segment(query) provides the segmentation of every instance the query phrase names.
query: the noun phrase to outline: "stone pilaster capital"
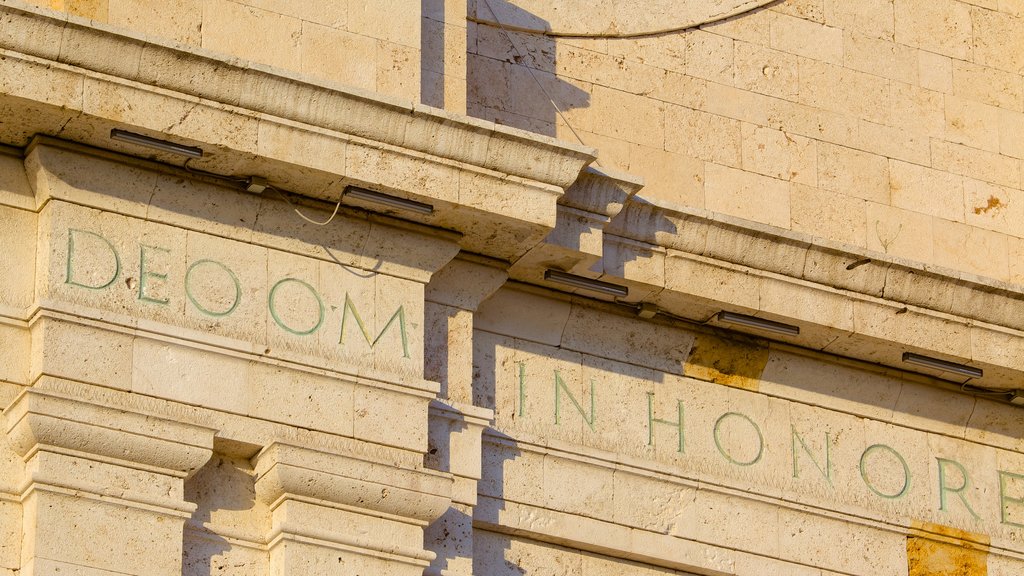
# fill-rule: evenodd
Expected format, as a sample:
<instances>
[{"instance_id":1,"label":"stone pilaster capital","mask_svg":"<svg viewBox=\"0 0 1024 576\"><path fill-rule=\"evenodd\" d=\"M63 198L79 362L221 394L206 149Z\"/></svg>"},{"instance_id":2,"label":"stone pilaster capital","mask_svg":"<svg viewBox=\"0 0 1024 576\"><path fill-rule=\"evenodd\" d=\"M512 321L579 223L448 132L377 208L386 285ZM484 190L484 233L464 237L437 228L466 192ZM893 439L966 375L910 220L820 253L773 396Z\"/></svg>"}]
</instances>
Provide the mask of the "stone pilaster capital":
<instances>
[{"instance_id":1,"label":"stone pilaster capital","mask_svg":"<svg viewBox=\"0 0 1024 576\"><path fill-rule=\"evenodd\" d=\"M508 277L507 263L468 254L461 254L433 275L426 287L425 297L427 301L471 311L475 311L479 304L490 296L504 284Z\"/></svg>"},{"instance_id":2,"label":"stone pilaster capital","mask_svg":"<svg viewBox=\"0 0 1024 576\"><path fill-rule=\"evenodd\" d=\"M72 453L120 462L127 466L154 469L164 474L186 477L203 465L211 456L215 431L213 429L95 404L30 388L23 391L4 411L5 426L9 443L26 462L40 450Z\"/></svg>"},{"instance_id":3,"label":"stone pilaster capital","mask_svg":"<svg viewBox=\"0 0 1024 576\"><path fill-rule=\"evenodd\" d=\"M285 498L313 500L344 508L353 508L403 518L408 522L426 524L441 516L450 505L453 479L450 475L426 469L399 469L390 464L370 462L346 455L336 454L275 442L266 447L252 459L256 475L256 495L262 501L272 505Z\"/></svg>"}]
</instances>

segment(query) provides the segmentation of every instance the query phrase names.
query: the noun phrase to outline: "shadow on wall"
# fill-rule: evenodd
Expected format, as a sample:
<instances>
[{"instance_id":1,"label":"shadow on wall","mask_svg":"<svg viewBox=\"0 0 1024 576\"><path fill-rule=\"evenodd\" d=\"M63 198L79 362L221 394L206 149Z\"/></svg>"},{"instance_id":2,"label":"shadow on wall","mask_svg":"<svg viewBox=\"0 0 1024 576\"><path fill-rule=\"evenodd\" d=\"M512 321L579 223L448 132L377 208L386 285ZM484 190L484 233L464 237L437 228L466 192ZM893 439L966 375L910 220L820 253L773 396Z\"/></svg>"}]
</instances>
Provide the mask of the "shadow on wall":
<instances>
[{"instance_id":1,"label":"shadow on wall","mask_svg":"<svg viewBox=\"0 0 1024 576\"><path fill-rule=\"evenodd\" d=\"M507 31L495 26L469 23L467 29L467 115L549 136L557 136L558 115L555 105L564 112L574 108L587 108L590 104L589 93L555 76L557 49L554 39L545 36ZM547 29L547 22L505 0L470 0L468 10L469 17L492 22L499 22L510 28Z\"/></svg>"}]
</instances>

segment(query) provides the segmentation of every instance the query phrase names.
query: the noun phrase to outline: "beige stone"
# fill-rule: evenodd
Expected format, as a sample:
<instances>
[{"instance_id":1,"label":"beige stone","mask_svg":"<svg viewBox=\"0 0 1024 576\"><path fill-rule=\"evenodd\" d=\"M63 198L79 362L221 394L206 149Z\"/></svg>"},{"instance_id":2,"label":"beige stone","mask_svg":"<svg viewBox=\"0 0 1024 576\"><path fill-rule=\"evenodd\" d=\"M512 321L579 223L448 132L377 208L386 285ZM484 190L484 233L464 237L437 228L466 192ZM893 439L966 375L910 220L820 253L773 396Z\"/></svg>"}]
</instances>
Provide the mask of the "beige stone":
<instances>
[{"instance_id":1,"label":"beige stone","mask_svg":"<svg viewBox=\"0 0 1024 576\"><path fill-rule=\"evenodd\" d=\"M826 62L802 57L799 62L800 86L799 102L808 105L838 112L854 115L866 121L885 122L890 118L887 109L889 94L889 80Z\"/></svg>"},{"instance_id":2,"label":"beige stone","mask_svg":"<svg viewBox=\"0 0 1024 576\"><path fill-rule=\"evenodd\" d=\"M955 222L937 222L934 227L935 239L935 258L937 263L946 267L965 270L972 273L998 279L1008 279L1007 243L1005 235L995 232L979 229Z\"/></svg>"},{"instance_id":3,"label":"beige stone","mask_svg":"<svg viewBox=\"0 0 1024 576\"><path fill-rule=\"evenodd\" d=\"M205 5L203 23L202 46L211 50L285 69L297 69L300 61L300 39L302 35L301 20L265 10L237 3L231 0L212 0ZM252 41L258 35L260 42Z\"/></svg>"},{"instance_id":4,"label":"beige stone","mask_svg":"<svg viewBox=\"0 0 1024 576\"><path fill-rule=\"evenodd\" d=\"M873 250L918 261L932 261L934 252L933 219L927 215L872 202L867 202L867 247Z\"/></svg>"},{"instance_id":5,"label":"beige stone","mask_svg":"<svg viewBox=\"0 0 1024 576\"><path fill-rule=\"evenodd\" d=\"M992 106L956 97L946 96L946 140L972 147L990 151L999 151L999 110Z\"/></svg>"},{"instance_id":6,"label":"beige stone","mask_svg":"<svg viewBox=\"0 0 1024 576\"><path fill-rule=\"evenodd\" d=\"M107 21L111 24L137 30L144 30L151 34L178 42L195 46L200 45L201 39L202 21L204 14L203 6L201 0L181 0L171 3L154 4L137 0L108 0Z\"/></svg>"},{"instance_id":7,"label":"beige stone","mask_svg":"<svg viewBox=\"0 0 1024 576\"><path fill-rule=\"evenodd\" d=\"M952 71L953 75L953 93L963 98L1006 109L1020 111L1024 105L1024 84L1019 73L1012 73L967 62L953 61Z\"/></svg>"},{"instance_id":8,"label":"beige stone","mask_svg":"<svg viewBox=\"0 0 1024 576\"><path fill-rule=\"evenodd\" d=\"M963 179L958 176L904 162L890 161L890 194L893 207L917 211L952 221L964 222L965 216Z\"/></svg>"},{"instance_id":9,"label":"beige stone","mask_svg":"<svg viewBox=\"0 0 1024 576\"><path fill-rule=\"evenodd\" d=\"M376 90L383 63L378 51L378 43L376 39L344 30L303 21L301 25L301 34L293 34L299 44L295 51L295 63L291 65L299 68L303 73L353 86L370 90ZM413 70L407 65L400 67L408 73ZM362 55L358 58L352 58L347 56L354 53Z\"/></svg>"},{"instance_id":10,"label":"beige stone","mask_svg":"<svg viewBox=\"0 0 1024 576\"><path fill-rule=\"evenodd\" d=\"M975 32L974 49L976 63L1000 69L1013 73L1020 74L1024 68L1024 53L1014 40L1024 34L1024 24L1020 17L1002 12L974 9L972 13Z\"/></svg>"},{"instance_id":11,"label":"beige stone","mask_svg":"<svg viewBox=\"0 0 1024 576\"><path fill-rule=\"evenodd\" d=\"M666 106L665 133L665 149L670 152L730 166L739 166L741 161L741 126L739 121L712 114L678 106Z\"/></svg>"},{"instance_id":12,"label":"beige stone","mask_svg":"<svg viewBox=\"0 0 1024 576\"><path fill-rule=\"evenodd\" d=\"M842 30L827 26L805 19L783 15L778 15L771 21L771 44L773 48L801 56L836 64L842 64L844 51Z\"/></svg>"},{"instance_id":13,"label":"beige stone","mask_svg":"<svg viewBox=\"0 0 1024 576\"><path fill-rule=\"evenodd\" d=\"M952 0L943 0L935 2L920 0L895 0L895 38L897 42L918 47L962 60L969 60L972 54L973 42L972 12L968 5Z\"/></svg>"},{"instance_id":14,"label":"beige stone","mask_svg":"<svg viewBox=\"0 0 1024 576\"><path fill-rule=\"evenodd\" d=\"M848 31L870 36L887 39L892 39L894 34L894 13L893 0L870 0L863 2L851 3L840 0L824 0L824 23L828 25Z\"/></svg>"},{"instance_id":15,"label":"beige stone","mask_svg":"<svg viewBox=\"0 0 1024 576\"><path fill-rule=\"evenodd\" d=\"M736 72L736 85L741 88L768 95L792 100L797 96L799 88L797 68L797 58L792 54L745 42L737 42L735 46Z\"/></svg>"},{"instance_id":16,"label":"beige stone","mask_svg":"<svg viewBox=\"0 0 1024 576\"><path fill-rule=\"evenodd\" d=\"M843 50L843 65L853 69L916 85L918 78L918 51L885 39L877 38L877 32L865 35L847 32L844 37Z\"/></svg>"},{"instance_id":17,"label":"beige stone","mask_svg":"<svg viewBox=\"0 0 1024 576\"><path fill-rule=\"evenodd\" d=\"M744 170L753 172L779 179L812 186L817 183L817 158L816 141L769 128L756 126L744 123L741 127L742 149L742 166Z\"/></svg>"},{"instance_id":18,"label":"beige stone","mask_svg":"<svg viewBox=\"0 0 1024 576\"><path fill-rule=\"evenodd\" d=\"M818 184L824 189L833 191L846 196L860 198L883 204L889 204L889 171L888 162L884 157L845 147L818 143Z\"/></svg>"},{"instance_id":19,"label":"beige stone","mask_svg":"<svg viewBox=\"0 0 1024 576\"><path fill-rule=\"evenodd\" d=\"M784 228L789 228L791 216L789 184L782 180L712 164L707 164L705 172L705 204L708 209Z\"/></svg>"},{"instance_id":20,"label":"beige stone","mask_svg":"<svg viewBox=\"0 0 1024 576\"><path fill-rule=\"evenodd\" d=\"M1020 188L1021 176L1021 164L1018 159L957 144L933 141L932 150L932 167L954 174L958 174L1008 187Z\"/></svg>"},{"instance_id":21,"label":"beige stone","mask_svg":"<svg viewBox=\"0 0 1024 576\"><path fill-rule=\"evenodd\" d=\"M952 58L924 50L920 50L918 54L919 58L919 75L921 87L945 93L953 93L952 72Z\"/></svg>"},{"instance_id":22,"label":"beige stone","mask_svg":"<svg viewBox=\"0 0 1024 576\"><path fill-rule=\"evenodd\" d=\"M867 238L867 202L861 199L817 188L794 184L790 192L791 227L795 231L807 232L817 237L827 238L855 246L864 246Z\"/></svg>"}]
</instances>

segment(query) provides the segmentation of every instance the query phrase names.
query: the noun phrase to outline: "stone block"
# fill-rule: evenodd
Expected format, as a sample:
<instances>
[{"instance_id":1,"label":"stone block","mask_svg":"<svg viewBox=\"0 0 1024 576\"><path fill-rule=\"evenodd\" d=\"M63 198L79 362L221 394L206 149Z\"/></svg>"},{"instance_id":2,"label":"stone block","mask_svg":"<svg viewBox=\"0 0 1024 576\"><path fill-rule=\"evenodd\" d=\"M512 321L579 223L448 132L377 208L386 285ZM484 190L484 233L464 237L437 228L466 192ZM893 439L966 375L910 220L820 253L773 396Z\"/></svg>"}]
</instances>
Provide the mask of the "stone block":
<instances>
[{"instance_id":1,"label":"stone block","mask_svg":"<svg viewBox=\"0 0 1024 576\"><path fill-rule=\"evenodd\" d=\"M963 179L959 176L946 172L895 160L890 162L890 193L893 207L917 211L951 221L963 222L965 217Z\"/></svg>"},{"instance_id":2,"label":"stone block","mask_svg":"<svg viewBox=\"0 0 1024 576\"><path fill-rule=\"evenodd\" d=\"M379 64L378 43L375 39L334 28L306 22L302 24L300 69L303 73L356 87L372 90L377 90Z\"/></svg>"},{"instance_id":3,"label":"stone block","mask_svg":"<svg viewBox=\"0 0 1024 576\"><path fill-rule=\"evenodd\" d=\"M817 158L816 141L770 128L743 123L741 127L742 147L742 169L774 178L812 186L817 183Z\"/></svg>"},{"instance_id":4,"label":"stone block","mask_svg":"<svg viewBox=\"0 0 1024 576\"><path fill-rule=\"evenodd\" d=\"M869 152L912 163L924 165L928 164L930 159L930 140L927 134L907 130L902 127L896 127L862 120L857 123L857 135L852 146Z\"/></svg>"},{"instance_id":5,"label":"stone block","mask_svg":"<svg viewBox=\"0 0 1024 576\"><path fill-rule=\"evenodd\" d=\"M819 23L823 23L825 16L825 0L794 0L771 7L773 12L788 15L796 18Z\"/></svg>"},{"instance_id":6,"label":"stone block","mask_svg":"<svg viewBox=\"0 0 1024 576\"><path fill-rule=\"evenodd\" d=\"M991 152L976 149L957 144L938 141L933 141L932 148L932 167L955 174L960 174L976 180L980 180L1005 187L1021 189L1021 163L1018 159Z\"/></svg>"},{"instance_id":7,"label":"stone block","mask_svg":"<svg viewBox=\"0 0 1024 576\"><path fill-rule=\"evenodd\" d=\"M420 53L419 48L413 48L403 44L378 40L377 45L378 63L375 92L413 102L419 102L421 84L420 71Z\"/></svg>"},{"instance_id":8,"label":"stone block","mask_svg":"<svg viewBox=\"0 0 1024 576\"><path fill-rule=\"evenodd\" d=\"M837 241L854 246L865 247L867 231L866 219L867 211L865 200L826 190L797 184L793 184L790 193L791 229L795 231L806 232L814 236Z\"/></svg>"},{"instance_id":9,"label":"stone block","mask_svg":"<svg viewBox=\"0 0 1024 576\"><path fill-rule=\"evenodd\" d=\"M735 47L735 85L740 88L784 99L795 100L799 90L797 63L797 57L789 53L746 42L736 42Z\"/></svg>"},{"instance_id":10,"label":"stone block","mask_svg":"<svg viewBox=\"0 0 1024 576\"><path fill-rule=\"evenodd\" d=\"M1017 158L1024 158L1024 114L1009 111L1001 110L999 123L1000 129L1000 143L999 152L1004 155L1011 156Z\"/></svg>"},{"instance_id":11,"label":"stone block","mask_svg":"<svg viewBox=\"0 0 1024 576\"><path fill-rule=\"evenodd\" d=\"M863 120L880 123L886 123L890 120L889 103L889 80L878 76L846 68L816 59L800 58L799 63L800 89L799 102L807 105L852 115Z\"/></svg>"},{"instance_id":12,"label":"stone block","mask_svg":"<svg viewBox=\"0 0 1024 576\"><path fill-rule=\"evenodd\" d=\"M820 140L819 145L826 143L854 147L860 147L858 121L855 116L783 100L770 100L768 104L764 124L773 128L814 138Z\"/></svg>"},{"instance_id":13,"label":"stone block","mask_svg":"<svg viewBox=\"0 0 1024 576\"><path fill-rule=\"evenodd\" d=\"M893 0L867 0L860 2L852 3L841 0L825 0L824 7L824 23L828 25L850 32L891 40L894 35L894 13Z\"/></svg>"},{"instance_id":14,"label":"stone block","mask_svg":"<svg viewBox=\"0 0 1024 576\"><path fill-rule=\"evenodd\" d=\"M8 207L34 211L36 208L35 193L29 182L25 169L24 160L18 155L8 155L0 152L0 205Z\"/></svg>"},{"instance_id":15,"label":"stone block","mask_svg":"<svg viewBox=\"0 0 1024 576\"><path fill-rule=\"evenodd\" d=\"M844 37L843 52L843 65L852 69L911 84L918 84L918 50L893 42L888 39L881 39L875 34L866 35L847 31Z\"/></svg>"},{"instance_id":16,"label":"stone block","mask_svg":"<svg viewBox=\"0 0 1024 576\"><path fill-rule=\"evenodd\" d=\"M177 0L167 3L155 3L142 0L108 0L107 20L110 24L127 28L188 45L199 46L201 42L202 21L204 13L202 0Z\"/></svg>"},{"instance_id":17,"label":"stone block","mask_svg":"<svg viewBox=\"0 0 1024 576\"><path fill-rule=\"evenodd\" d=\"M789 228L791 216L790 209L790 191L788 182L715 164L707 164L705 175L705 205L710 210L744 218L783 228Z\"/></svg>"},{"instance_id":18,"label":"stone block","mask_svg":"<svg viewBox=\"0 0 1024 576\"><path fill-rule=\"evenodd\" d=\"M885 157L845 147L819 142L818 146L817 175L818 184L822 189L835 192L843 196L863 199L882 204L888 204L890 189L888 161Z\"/></svg>"},{"instance_id":19,"label":"stone block","mask_svg":"<svg viewBox=\"0 0 1024 576\"><path fill-rule=\"evenodd\" d=\"M652 323L639 323L629 317L598 312L581 306L573 306L561 339L561 348L650 368L658 371L678 374L688 354L693 339L691 335L674 328ZM614 330L621 336L613 341L601 337L601 327Z\"/></svg>"},{"instance_id":20,"label":"stone block","mask_svg":"<svg viewBox=\"0 0 1024 576\"><path fill-rule=\"evenodd\" d=\"M1003 234L954 222L937 222L934 228L935 239L934 254L935 262L942 266L1004 281L1009 278L1007 237Z\"/></svg>"},{"instance_id":21,"label":"stone block","mask_svg":"<svg viewBox=\"0 0 1024 576\"><path fill-rule=\"evenodd\" d=\"M227 0L210 0L203 10L202 47L221 53L287 70L295 70L303 52L299 44L302 33L302 23L299 19Z\"/></svg>"},{"instance_id":22,"label":"stone block","mask_svg":"<svg viewBox=\"0 0 1024 576\"><path fill-rule=\"evenodd\" d=\"M666 279L665 286L667 290L676 291L721 303L727 303L731 306L738 306L754 311L758 309L759 295L759 282L745 271L726 267L721 264L707 261L703 258L670 251L666 260Z\"/></svg>"},{"instance_id":23,"label":"stone block","mask_svg":"<svg viewBox=\"0 0 1024 576\"><path fill-rule=\"evenodd\" d=\"M934 254L933 219L927 215L882 204L867 202L867 247L872 250L921 262L931 262Z\"/></svg>"},{"instance_id":24,"label":"stone block","mask_svg":"<svg viewBox=\"0 0 1024 576\"><path fill-rule=\"evenodd\" d=\"M0 230L0 242L5 248L0 254L0 292L0 305L11 307L18 310L27 310L34 300L37 218L34 212L27 211L0 205L0 221L5 222Z\"/></svg>"},{"instance_id":25,"label":"stone block","mask_svg":"<svg viewBox=\"0 0 1024 576\"><path fill-rule=\"evenodd\" d=\"M769 125L769 110L773 104L783 102L782 100L747 90L713 82L709 82L707 87L706 102L702 110L730 119L740 120L759 125Z\"/></svg>"},{"instance_id":26,"label":"stone block","mask_svg":"<svg viewBox=\"0 0 1024 576\"><path fill-rule=\"evenodd\" d=\"M593 123L591 129L595 132L637 144L653 147L660 147L665 141L666 134L665 117L665 105L653 99L595 85L590 98L590 112L601 121Z\"/></svg>"},{"instance_id":27,"label":"stone block","mask_svg":"<svg viewBox=\"0 0 1024 576\"><path fill-rule=\"evenodd\" d=\"M650 148L642 146L631 146L629 168L631 172L640 175L644 178L644 186L638 195L668 206L675 204L700 208L704 206L704 162L694 158L669 152L659 148Z\"/></svg>"},{"instance_id":28,"label":"stone block","mask_svg":"<svg viewBox=\"0 0 1024 576\"><path fill-rule=\"evenodd\" d=\"M1024 73L1024 51L1016 40L1024 36L1024 19L1005 12L976 9L972 9L974 41L973 51L975 63L996 68L1016 74Z\"/></svg>"},{"instance_id":29,"label":"stone block","mask_svg":"<svg viewBox=\"0 0 1024 576\"><path fill-rule=\"evenodd\" d=\"M999 69L957 60L952 62L953 88L953 93L962 98L1010 110L1021 111L1024 104L1024 84L1021 80L1021 74L1008 72Z\"/></svg>"},{"instance_id":30,"label":"stone block","mask_svg":"<svg viewBox=\"0 0 1024 576\"><path fill-rule=\"evenodd\" d=\"M973 42L972 11L968 5L954 0L895 0L894 5L895 29L895 38L897 42L935 52L961 60L970 60L973 52Z\"/></svg>"},{"instance_id":31,"label":"stone block","mask_svg":"<svg viewBox=\"0 0 1024 576\"><path fill-rule=\"evenodd\" d=\"M920 50L918 54L919 60L919 75L920 85L924 88L948 94L953 93L952 68L952 58L924 50Z\"/></svg>"},{"instance_id":32,"label":"stone block","mask_svg":"<svg viewBox=\"0 0 1024 576\"><path fill-rule=\"evenodd\" d=\"M733 40L729 38L697 29L687 32L686 39L685 74L726 85L732 85L734 71Z\"/></svg>"},{"instance_id":33,"label":"stone block","mask_svg":"<svg viewBox=\"0 0 1024 576\"><path fill-rule=\"evenodd\" d=\"M348 9L346 29L353 33L407 46L418 50L420 46L420 23L421 3L414 0L386 0L379 2L348 2Z\"/></svg>"},{"instance_id":34,"label":"stone block","mask_svg":"<svg viewBox=\"0 0 1024 576\"><path fill-rule=\"evenodd\" d=\"M32 354L31 376L33 380L42 375L74 379L110 388L126 390L130 388L133 373L132 358L135 337L131 335L81 324L77 324L54 319L44 319L36 322L32 329Z\"/></svg>"},{"instance_id":35,"label":"stone block","mask_svg":"<svg viewBox=\"0 0 1024 576\"><path fill-rule=\"evenodd\" d=\"M569 318L571 307L569 302L548 298L523 291L507 288L503 288L481 304L474 319L474 328L525 339L554 346L560 344L565 325Z\"/></svg>"},{"instance_id":36,"label":"stone block","mask_svg":"<svg viewBox=\"0 0 1024 576\"><path fill-rule=\"evenodd\" d=\"M998 152L1000 145L999 129L1000 113L999 108L953 96L946 96L946 140L972 147L994 152Z\"/></svg>"},{"instance_id":37,"label":"stone block","mask_svg":"<svg viewBox=\"0 0 1024 576\"><path fill-rule=\"evenodd\" d=\"M779 14L771 22L771 44L772 48L800 56L834 64L843 64L843 30L835 28L801 18Z\"/></svg>"},{"instance_id":38,"label":"stone block","mask_svg":"<svg viewBox=\"0 0 1024 576\"><path fill-rule=\"evenodd\" d=\"M899 129L915 134L929 136L935 138L944 138L946 128L945 105L945 98L943 93L900 82L892 82L891 87L891 103L892 125Z\"/></svg>"}]
</instances>

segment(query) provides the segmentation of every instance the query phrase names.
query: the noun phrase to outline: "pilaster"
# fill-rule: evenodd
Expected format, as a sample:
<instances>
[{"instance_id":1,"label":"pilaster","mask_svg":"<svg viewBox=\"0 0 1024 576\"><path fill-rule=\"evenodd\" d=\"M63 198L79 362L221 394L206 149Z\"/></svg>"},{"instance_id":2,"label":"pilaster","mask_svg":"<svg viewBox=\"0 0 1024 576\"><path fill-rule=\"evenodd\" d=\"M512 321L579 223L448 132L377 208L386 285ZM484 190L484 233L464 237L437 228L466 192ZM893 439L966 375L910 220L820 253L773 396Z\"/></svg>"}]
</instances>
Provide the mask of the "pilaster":
<instances>
[{"instance_id":1,"label":"pilaster","mask_svg":"<svg viewBox=\"0 0 1024 576\"><path fill-rule=\"evenodd\" d=\"M173 576L181 575L183 524L196 507L184 499L184 480L211 457L214 431L208 428L107 407L28 388L5 410L7 438L26 464L19 492L23 508L21 573L27 576L63 574Z\"/></svg>"},{"instance_id":2,"label":"pilaster","mask_svg":"<svg viewBox=\"0 0 1024 576\"><path fill-rule=\"evenodd\" d=\"M395 576L419 576L435 556L423 547L423 529L449 506L452 479L448 475L425 469L402 469L341 454L331 453L275 442L264 448L253 460L257 498L268 505L271 515L267 537L271 575L344 573Z\"/></svg>"}]
</instances>

